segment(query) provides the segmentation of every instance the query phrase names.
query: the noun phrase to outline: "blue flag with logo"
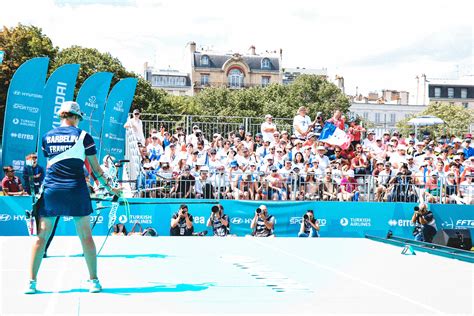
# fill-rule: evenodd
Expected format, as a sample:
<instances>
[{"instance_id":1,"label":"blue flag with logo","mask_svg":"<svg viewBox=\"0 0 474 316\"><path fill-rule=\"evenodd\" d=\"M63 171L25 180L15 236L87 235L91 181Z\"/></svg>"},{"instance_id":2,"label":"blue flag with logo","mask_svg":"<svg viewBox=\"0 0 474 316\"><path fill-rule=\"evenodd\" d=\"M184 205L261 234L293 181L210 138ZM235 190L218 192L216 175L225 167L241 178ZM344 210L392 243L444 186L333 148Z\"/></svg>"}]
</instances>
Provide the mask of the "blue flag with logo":
<instances>
[{"instance_id":1,"label":"blue flag with logo","mask_svg":"<svg viewBox=\"0 0 474 316\"><path fill-rule=\"evenodd\" d=\"M97 147L99 150L100 142L100 138L104 114L105 105L113 74L109 72L99 72L92 75L84 82L79 91L76 101L80 106L81 110L84 114L83 119L79 124L79 127L87 132L92 136Z\"/></svg>"},{"instance_id":2,"label":"blue flag with logo","mask_svg":"<svg viewBox=\"0 0 474 316\"><path fill-rule=\"evenodd\" d=\"M125 134L125 128L122 126L126 123L128 115L134 96L138 79L134 78L126 78L119 81L112 89L107 100L101 137L102 143L100 147L100 159L109 154L119 160L124 158Z\"/></svg>"},{"instance_id":3,"label":"blue flag with logo","mask_svg":"<svg viewBox=\"0 0 474 316\"><path fill-rule=\"evenodd\" d=\"M56 69L49 78L44 88L43 105L41 111L41 116L38 141L38 150L41 150L41 139L44 134L50 130L59 126L60 124L60 120L57 114L62 103L66 101L72 101L74 97L75 84L80 66L79 64L66 64ZM42 154L38 154L38 164L44 167L46 164L46 159Z\"/></svg>"},{"instance_id":4,"label":"blue flag with logo","mask_svg":"<svg viewBox=\"0 0 474 316\"><path fill-rule=\"evenodd\" d=\"M43 94L49 61L49 57L38 57L29 60L22 64L15 72L12 79L8 90L4 122L3 137L2 164L7 165L13 165L16 170L22 170L24 165L25 157L28 154L36 151L40 113L43 102Z\"/></svg>"}]
</instances>

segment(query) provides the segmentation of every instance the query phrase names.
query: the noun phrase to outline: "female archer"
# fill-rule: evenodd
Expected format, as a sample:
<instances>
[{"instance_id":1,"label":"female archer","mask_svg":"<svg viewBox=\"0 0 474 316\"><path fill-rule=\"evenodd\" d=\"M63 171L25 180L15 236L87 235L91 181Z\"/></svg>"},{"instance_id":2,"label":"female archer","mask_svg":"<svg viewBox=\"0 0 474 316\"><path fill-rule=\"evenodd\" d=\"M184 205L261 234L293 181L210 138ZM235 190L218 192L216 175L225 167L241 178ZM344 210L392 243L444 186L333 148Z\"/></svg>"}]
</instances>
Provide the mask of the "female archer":
<instances>
[{"instance_id":1,"label":"female archer","mask_svg":"<svg viewBox=\"0 0 474 316\"><path fill-rule=\"evenodd\" d=\"M54 221L57 216L73 216L77 233L80 239L89 274L89 292L94 293L101 291L101 287L97 274L97 261L96 248L92 236L89 216L93 211L90 197L84 174L84 163L86 158L98 180L109 192L115 195L120 195L120 190L112 188L104 177L104 173L99 164L96 155L96 148L92 136L77 127L83 115L80 110L79 104L72 101L63 102L58 113L61 120L61 125L45 134L42 139L42 147L44 155L49 159L47 164L43 190L38 206L39 223L37 236L33 245L29 270L29 282L26 294L36 294L36 280L45 249L45 246L53 228Z\"/></svg>"}]
</instances>

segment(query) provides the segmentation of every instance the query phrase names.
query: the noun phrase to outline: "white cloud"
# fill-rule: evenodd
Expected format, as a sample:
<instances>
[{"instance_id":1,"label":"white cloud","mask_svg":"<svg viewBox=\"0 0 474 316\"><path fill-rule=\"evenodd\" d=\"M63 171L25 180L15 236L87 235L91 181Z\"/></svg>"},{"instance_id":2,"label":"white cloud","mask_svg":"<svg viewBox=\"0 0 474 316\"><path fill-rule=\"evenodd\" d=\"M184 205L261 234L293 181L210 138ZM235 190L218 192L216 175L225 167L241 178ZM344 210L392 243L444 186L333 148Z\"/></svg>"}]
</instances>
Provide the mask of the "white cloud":
<instances>
[{"instance_id":1,"label":"white cloud","mask_svg":"<svg viewBox=\"0 0 474 316\"><path fill-rule=\"evenodd\" d=\"M367 0L349 1L314 1L292 0L266 1L244 0L236 2L203 0L199 1L105 0L92 1L66 0L52 0L38 1L17 0L3 3L0 18L4 25L13 26L20 22L38 26L61 48L77 45L96 48L119 58L128 69L141 74L144 61L148 61L162 67L185 69L185 44L193 39L200 46L209 47L222 51L235 51L246 52L250 45L255 45L258 52L283 48L283 63L285 67L327 68L331 76L337 74L344 75L348 92L354 93L357 85L360 92L385 89L413 90L415 85L414 78L417 74L424 73L434 78L451 73L459 66L472 69L473 31L471 13L473 8L470 1L375 1ZM431 39L430 44L426 46L425 39ZM425 46L430 48L423 53Z\"/></svg>"}]
</instances>

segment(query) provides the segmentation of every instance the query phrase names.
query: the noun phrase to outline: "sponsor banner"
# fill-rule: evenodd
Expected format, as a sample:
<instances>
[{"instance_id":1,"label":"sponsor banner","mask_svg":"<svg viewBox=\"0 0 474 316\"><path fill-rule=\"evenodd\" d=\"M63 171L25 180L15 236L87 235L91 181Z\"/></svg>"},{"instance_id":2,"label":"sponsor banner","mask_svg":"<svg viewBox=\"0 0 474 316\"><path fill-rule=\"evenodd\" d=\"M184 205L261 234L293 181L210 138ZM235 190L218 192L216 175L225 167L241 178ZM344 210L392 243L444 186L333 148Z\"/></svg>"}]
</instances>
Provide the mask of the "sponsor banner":
<instances>
[{"instance_id":1,"label":"sponsor banner","mask_svg":"<svg viewBox=\"0 0 474 316\"><path fill-rule=\"evenodd\" d=\"M320 232L321 237L357 237L362 238L366 235L386 236L388 229L392 231L394 236L412 238L413 225L410 221L415 204L390 203L284 202L277 201L264 203L276 220L275 235L282 237L296 237L299 231L303 214L309 209L313 209L321 227ZM212 235L212 228L206 226L212 207L217 202L210 200L148 199L129 199L131 210L130 218L125 217L125 211L121 205L117 213L117 223L123 223L129 232L135 222L139 222L143 228L152 227L162 236L168 236L171 216L178 211L180 204L187 204L190 212L193 216L195 232L208 231L208 235ZM25 221L25 212L31 205L31 197L0 197L0 235L27 235ZM438 229L455 228L469 228L474 235L474 206L446 205L430 205L429 208L434 212ZM224 200L219 202L224 206L224 211L230 218L230 225L231 233L240 236L251 235L250 225L255 213L256 208L261 205L261 201L244 201ZM94 235L103 235L107 233L108 216L109 208L101 209L101 214L92 213L91 224L97 217L97 223L94 229ZM58 227L58 235L76 235L72 218L68 217L63 217ZM110 206L110 203L103 202L103 206Z\"/></svg>"},{"instance_id":2,"label":"sponsor banner","mask_svg":"<svg viewBox=\"0 0 474 316\"><path fill-rule=\"evenodd\" d=\"M30 153L36 151L38 129L38 125L43 99L43 93L48 66L49 58L45 57L39 57L28 60L19 67L14 74L8 90L4 121L3 138L2 163L6 165L12 164L16 170L23 170L25 156Z\"/></svg>"},{"instance_id":3,"label":"sponsor banner","mask_svg":"<svg viewBox=\"0 0 474 316\"><path fill-rule=\"evenodd\" d=\"M5 52L0 50L0 65L2 63L4 58Z\"/></svg>"},{"instance_id":4,"label":"sponsor banner","mask_svg":"<svg viewBox=\"0 0 474 316\"><path fill-rule=\"evenodd\" d=\"M124 159L125 137L125 130L123 126L126 123L128 115L135 93L137 82L137 78L126 78L119 81L112 89L107 99L107 103L104 116L101 138L99 162L101 161L105 155L110 154L118 160Z\"/></svg>"},{"instance_id":5,"label":"sponsor banner","mask_svg":"<svg viewBox=\"0 0 474 316\"><path fill-rule=\"evenodd\" d=\"M84 114L83 119L79 124L79 128L86 131L93 137L97 150L99 150L101 132L104 115L104 110L113 74L109 72L99 72L92 75L84 82L79 91L77 96L76 101L80 106L81 110Z\"/></svg>"},{"instance_id":6,"label":"sponsor banner","mask_svg":"<svg viewBox=\"0 0 474 316\"><path fill-rule=\"evenodd\" d=\"M41 111L41 118L39 130L38 145L38 164L44 167L46 164L46 158L41 153L42 143L41 145L43 135L50 130L59 126L60 124L60 120L57 114L63 102L73 100L76 81L80 65L78 64L66 64L56 69L49 78L44 89L43 105Z\"/></svg>"}]
</instances>

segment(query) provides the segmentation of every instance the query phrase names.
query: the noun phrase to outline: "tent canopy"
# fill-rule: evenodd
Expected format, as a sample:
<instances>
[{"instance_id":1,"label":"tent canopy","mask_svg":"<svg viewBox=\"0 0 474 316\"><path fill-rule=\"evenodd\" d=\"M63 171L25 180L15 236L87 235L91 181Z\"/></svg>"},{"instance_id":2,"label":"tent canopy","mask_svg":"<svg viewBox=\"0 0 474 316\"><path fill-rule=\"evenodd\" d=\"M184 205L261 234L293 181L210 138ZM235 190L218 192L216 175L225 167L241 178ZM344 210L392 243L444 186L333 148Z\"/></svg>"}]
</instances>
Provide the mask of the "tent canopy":
<instances>
[{"instance_id":1,"label":"tent canopy","mask_svg":"<svg viewBox=\"0 0 474 316\"><path fill-rule=\"evenodd\" d=\"M419 116L408 121L408 125L417 126L429 126L445 124L445 122L441 119L437 117L433 116Z\"/></svg>"}]
</instances>

